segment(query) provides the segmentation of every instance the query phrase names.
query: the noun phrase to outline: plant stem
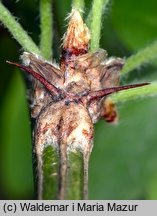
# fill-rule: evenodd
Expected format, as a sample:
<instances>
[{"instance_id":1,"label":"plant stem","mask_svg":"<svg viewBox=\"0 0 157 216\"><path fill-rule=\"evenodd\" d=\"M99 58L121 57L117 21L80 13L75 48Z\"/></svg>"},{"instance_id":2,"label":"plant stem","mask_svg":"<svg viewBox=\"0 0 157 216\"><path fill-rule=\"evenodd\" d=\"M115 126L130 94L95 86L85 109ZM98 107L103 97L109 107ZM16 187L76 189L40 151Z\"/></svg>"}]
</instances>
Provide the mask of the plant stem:
<instances>
[{"instance_id":1,"label":"plant stem","mask_svg":"<svg viewBox=\"0 0 157 216\"><path fill-rule=\"evenodd\" d=\"M42 159L43 163L42 167L43 165L42 171L43 169L43 189L42 193L41 198L45 200L50 199L57 199L58 193L58 177L59 161L59 157L58 153L56 149L49 145L49 146L46 147L43 152L43 156ZM41 185L37 186L40 187L41 187Z\"/></svg>"},{"instance_id":2,"label":"plant stem","mask_svg":"<svg viewBox=\"0 0 157 216\"><path fill-rule=\"evenodd\" d=\"M92 16L90 28L91 34L91 45L90 47L91 51L94 51L98 49L99 48L99 44L101 31L101 23L103 11L104 11L106 7L108 2L110 1L108 0L93 0L92 10L91 14L92 12L91 18Z\"/></svg>"},{"instance_id":3,"label":"plant stem","mask_svg":"<svg viewBox=\"0 0 157 216\"><path fill-rule=\"evenodd\" d=\"M53 30L53 25L52 8L52 0L40 0L40 27L41 31L40 40L40 47L42 54L46 59L50 60L52 57L52 48Z\"/></svg>"},{"instance_id":4,"label":"plant stem","mask_svg":"<svg viewBox=\"0 0 157 216\"><path fill-rule=\"evenodd\" d=\"M157 57L157 41L155 41L155 42L151 44L145 48L140 50L140 51L135 54L131 56L127 59L123 69L121 72L123 74L127 73L145 63L151 62L150 61Z\"/></svg>"},{"instance_id":5,"label":"plant stem","mask_svg":"<svg viewBox=\"0 0 157 216\"><path fill-rule=\"evenodd\" d=\"M72 5L72 7L80 11L82 11L84 8L84 0L73 0Z\"/></svg>"},{"instance_id":6,"label":"plant stem","mask_svg":"<svg viewBox=\"0 0 157 216\"><path fill-rule=\"evenodd\" d=\"M68 165L69 163L67 174L67 193L65 199L74 200L84 199L84 174L83 170L84 168L83 164L84 164L83 158L83 154L81 152L77 151L76 153L72 152L69 152L68 157Z\"/></svg>"},{"instance_id":7,"label":"plant stem","mask_svg":"<svg viewBox=\"0 0 157 216\"><path fill-rule=\"evenodd\" d=\"M8 10L2 3L0 0L0 20L4 25L4 26L8 28L8 29L12 35L23 48L23 49L27 51L36 53L37 54L41 55L41 53L39 49L36 45L32 40L31 37L29 37L27 33L11 14Z\"/></svg>"},{"instance_id":8,"label":"plant stem","mask_svg":"<svg viewBox=\"0 0 157 216\"><path fill-rule=\"evenodd\" d=\"M110 96L114 103L121 103L131 100L136 99L141 97L142 98L148 96L152 96L157 94L157 83L155 82L149 85L145 86L132 89L122 91L117 93Z\"/></svg>"},{"instance_id":9,"label":"plant stem","mask_svg":"<svg viewBox=\"0 0 157 216\"><path fill-rule=\"evenodd\" d=\"M61 162L61 156L59 153L58 149L52 146L53 145L49 145L45 147L44 148L41 155L36 155L37 159L38 179L36 180L37 186L38 199L51 200L58 199L76 200L83 199L87 199L88 193L88 159L89 161L88 155L85 154L78 150L76 152L70 151L67 152L67 159L66 164L67 162L66 172L64 177L65 182L61 180L63 180L61 177L62 172L61 170L63 165ZM63 185L65 183L64 192L64 196L59 197L60 189Z\"/></svg>"}]
</instances>

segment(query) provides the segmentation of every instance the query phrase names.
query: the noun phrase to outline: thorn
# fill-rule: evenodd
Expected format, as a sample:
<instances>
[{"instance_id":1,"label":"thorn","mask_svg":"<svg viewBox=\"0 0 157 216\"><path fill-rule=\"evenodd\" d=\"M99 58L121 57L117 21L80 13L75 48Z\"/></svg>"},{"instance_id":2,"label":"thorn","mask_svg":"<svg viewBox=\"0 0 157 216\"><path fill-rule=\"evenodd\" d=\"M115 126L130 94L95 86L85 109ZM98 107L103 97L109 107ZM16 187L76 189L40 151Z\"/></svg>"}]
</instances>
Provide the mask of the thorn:
<instances>
[{"instance_id":1,"label":"thorn","mask_svg":"<svg viewBox=\"0 0 157 216\"><path fill-rule=\"evenodd\" d=\"M134 84L125 86L121 86L117 87L107 88L102 90L90 92L89 93L87 97L88 101L96 100L104 97L110 94L121 91L133 88L141 87L147 85L151 84L149 83L142 83L138 84Z\"/></svg>"},{"instance_id":2,"label":"thorn","mask_svg":"<svg viewBox=\"0 0 157 216\"><path fill-rule=\"evenodd\" d=\"M57 88L52 84L49 82L43 77L39 74L37 73L27 66L24 66L20 64L8 61L5 61L8 63L15 66L20 68L25 71L29 73L36 79L45 86L45 88L51 92L51 93L57 95L58 97L61 93L61 90Z\"/></svg>"}]
</instances>

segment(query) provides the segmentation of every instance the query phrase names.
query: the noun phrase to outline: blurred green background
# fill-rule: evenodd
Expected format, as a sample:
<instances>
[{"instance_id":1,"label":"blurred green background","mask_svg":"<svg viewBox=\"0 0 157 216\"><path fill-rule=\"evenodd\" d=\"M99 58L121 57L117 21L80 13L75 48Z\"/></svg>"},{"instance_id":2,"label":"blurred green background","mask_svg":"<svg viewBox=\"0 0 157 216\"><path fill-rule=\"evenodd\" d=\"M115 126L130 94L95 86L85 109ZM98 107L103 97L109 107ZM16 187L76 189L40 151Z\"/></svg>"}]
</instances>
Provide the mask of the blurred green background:
<instances>
[{"instance_id":1,"label":"blurred green background","mask_svg":"<svg viewBox=\"0 0 157 216\"><path fill-rule=\"evenodd\" d=\"M91 157L89 175L89 199L157 199L157 96L147 98L143 98L122 104L118 104L119 116L119 124L115 126L107 124L102 119L95 127L95 143ZM8 60L19 62L19 56L22 52L21 48L10 35L7 30L0 26L0 96L1 100L0 115L0 199L33 199L33 186L32 163L29 113L26 98L25 84L21 72L20 72L4 62ZM110 56L126 57L144 47L157 39L157 15L156 11L157 5L157 0L112 0L109 4L106 12L103 17L101 41L101 47L107 50ZM18 17L25 30L29 32L34 41L38 44L39 40L39 20L38 1L27 0L14 1L4 0L3 2L16 17ZM66 28L65 16L71 11L71 0L54 0L53 15L54 13L54 48L55 58L59 59L60 47L60 41ZM128 75L122 78L122 83L126 83L157 80L157 67L156 60L135 70ZM84 16L86 17L91 5L91 0L86 0L85 11Z\"/></svg>"}]
</instances>

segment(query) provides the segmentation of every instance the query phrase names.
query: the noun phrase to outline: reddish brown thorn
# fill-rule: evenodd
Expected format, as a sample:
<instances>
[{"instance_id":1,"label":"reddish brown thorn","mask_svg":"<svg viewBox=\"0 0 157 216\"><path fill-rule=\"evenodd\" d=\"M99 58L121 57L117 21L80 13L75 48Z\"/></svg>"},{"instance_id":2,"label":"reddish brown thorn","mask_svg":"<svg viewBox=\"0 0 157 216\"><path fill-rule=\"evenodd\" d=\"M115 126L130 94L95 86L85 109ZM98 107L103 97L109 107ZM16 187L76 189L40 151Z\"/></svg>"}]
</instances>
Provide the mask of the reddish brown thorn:
<instances>
[{"instance_id":1,"label":"reddish brown thorn","mask_svg":"<svg viewBox=\"0 0 157 216\"><path fill-rule=\"evenodd\" d=\"M52 84L50 83L43 77L39 74L34 71L30 68L26 66L24 66L20 64L8 61L5 61L8 63L12 65L14 65L18 67L31 74L34 78L38 80L44 85L46 89L50 91L53 95L56 94L54 95L59 96L61 94L61 90L57 88Z\"/></svg>"},{"instance_id":2,"label":"reddish brown thorn","mask_svg":"<svg viewBox=\"0 0 157 216\"><path fill-rule=\"evenodd\" d=\"M124 86L114 87L101 90L92 92L89 92L88 96L87 97L89 102L93 101L91 100L96 100L100 98L102 98L110 94L120 91L129 89L143 86L150 84L148 83L141 83L139 84L135 84Z\"/></svg>"}]
</instances>

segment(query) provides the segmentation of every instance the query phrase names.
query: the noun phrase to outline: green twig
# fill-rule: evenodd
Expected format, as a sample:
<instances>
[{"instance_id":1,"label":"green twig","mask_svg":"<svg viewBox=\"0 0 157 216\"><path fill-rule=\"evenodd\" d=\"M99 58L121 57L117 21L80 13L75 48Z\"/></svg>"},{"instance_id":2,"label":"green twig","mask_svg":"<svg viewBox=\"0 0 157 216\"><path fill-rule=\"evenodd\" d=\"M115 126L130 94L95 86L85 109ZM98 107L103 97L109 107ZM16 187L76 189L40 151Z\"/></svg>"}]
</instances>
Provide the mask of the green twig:
<instances>
[{"instance_id":1,"label":"green twig","mask_svg":"<svg viewBox=\"0 0 157 216\"><path fill-rule=\"evenodd\" d=\"M75 152L77 153L71 152L69 152L68 157L68 164L69 162L67 177L67 191L65 199L71 200L75 200L84 199L84 167L83 154L79 151Z\"/></svg>"},{"instance_id":2,"label":"green twig","mask_svg":"<svg viewBox=\"0 0 157 216\"><path fill-rule=\"evenodd\" d=\"M84 7L84 0L73 0L72 5L72 7L79 10L79 11L83 11Z\"/></svg>"},{"instance_id":3,"label":"green twig","mask_svg":"<svg viewBox=\"0 0 157 216\"><path fill-rule=\"evenodd\" d=\"M28 35L27 33L11 14L5 6L0 2L0 20L4 25L4 26L8 28L8 29L12 35L23 48L23 49L27 51L36 53L37 54L41 55L41 53L37 46L36 45Z\"/></svg>"},{"instance_id":4,"label":"green twig","mask_svg":"<svg viewBox=\"0 0 157 216\"><path fill-rule=\"evenodd\" d=\"M62 157L57 146L52 146L57 143L51 143L51 145L44 145L44 147L40 154L36 154L36 159L37 159L36 163L37 166L38 176L35 183L36 187L36 191L38 199L65 199L72 200L87 199L88 193L88 167L89 153L87 149L83 152L78 149L75 151L68 150L66 155L67 157L65 161L65 157L64 162L66 161L66 170L65 167L65 163L62 162ZM65 172L63 176L64 170Z\"/></svg>"},{"instance_id":5,"label":"green twig","mask_svg":"<svg viewBox=\"0 0 157 216\"><path fill-rule=\"evenodd\" d=\"M90 47L91 51L94 51L98 49L99 48L99 44L101 31L101 21L103 12L105 9L109 0L93 0L92 10L91 15L92 13L91 18L92 16L90 28L91 32L91 45Z\"/></svg>"},{"instance_id":6,"label":"green twig","mask_svg":"<svg viewBox=\"0 0 157 216\"><path fill-rule=\"evenodd\" d=\"M140 50L140 51L135 54L131 56L127 59L124 67L122 71L122 75L123 74L127 73L145 63L151 62L150 61L157 57L157 41L155 41L155 42L145 48Z\"/></svg>"},{"instance_id":7,"label":"green twig","mask_svg":"<svg viewBox=\"0 0 157 216\"><path fill-rule=\"evenodd\" d=\"M52 0L40 0L40 27L41 31L40 42L40 48L42 53L45 58L50 60L52 57L52 45L53 31L52 24L53 26L52 9Z\"/></svg>"},{"instance_id":8,"label":"green twig","mask_svg":"<svg viewBox=\"0 0 157 216\"><path fill-rule=\"evenodd\" d=\"M154 82L149 85L145 86L132 89L122 91L112 95L111 98L115 103L120 103L135 99L142 97L157 95L157 82Z\"/></svg>"},{"instance_id":9,"label":"green twig","mask_svg":"<svg viewBox=\"0 0 157 216\"><path fill-rule=\"evenodd\" d=\"M59 160L59 156L57 151L56 150L56 149L49 145L50 146L45 147L43 151L43 155L42 159L43 163L42 167L43 169L43 186L41 185L38 185L39 188L42 187L42 193L39 198L41 198L45 200L49 199L57 199L58 197L58 178ZM37 183L39 184L39 182Z\"/></svg>"}]
</instances>

